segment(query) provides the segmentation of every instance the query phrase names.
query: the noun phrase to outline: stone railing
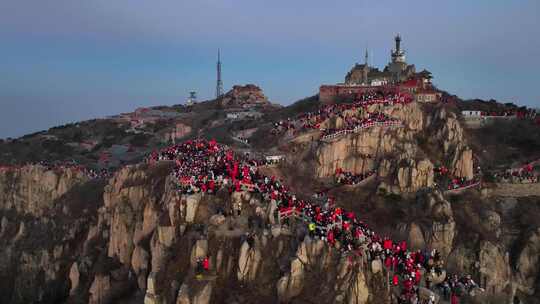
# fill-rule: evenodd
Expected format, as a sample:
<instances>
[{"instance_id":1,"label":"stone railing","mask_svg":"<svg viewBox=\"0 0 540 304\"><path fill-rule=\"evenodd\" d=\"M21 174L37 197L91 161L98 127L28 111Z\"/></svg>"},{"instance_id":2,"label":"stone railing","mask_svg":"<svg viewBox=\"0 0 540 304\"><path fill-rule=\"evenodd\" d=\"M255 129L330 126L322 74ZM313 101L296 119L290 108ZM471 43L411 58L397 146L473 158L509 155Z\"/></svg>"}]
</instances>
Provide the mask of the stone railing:
<instances>
[{"instance_id":1,"label":"stone railing","mask_svg":"<svg viewBox=\"0 0 540 304\"><path fill-rule=\"evenodd\" d=\"M286 219L292 218L301 220L308 223L312 223L313 219L302 211L300 211L295 208L287 208L289 209L278 211L278 221L281 223ZM315 224L316 229L325 232L335 228L341 229L343 221L342 216L338 216L335 221L325 226L321 225Z\"/></svg>"},{"instance_id":2,"label":"stone railing","mask_svg":"<svg viewBox=\"0 0 540 304\"><path fill-rule=\"evenodd\" d=\"M377 122L372 122L359 125L351 129L343 129L334 133L326 135L325 135L320 139L323 141L329 141L344 135L349 134L357 133L362 130L370 128L375 126L386 127L399 126L403 126L402 122L393 120L389 120L391 121Z\"/></svg>"},{"instance_id":3,"label":"stone railing","mask_svg":"<svg viewBox=\"0 0 540 304\"><path fill-rule=\"evenodd\" d=\"M482 181L478 181L471 184L463 186L456 188L446 190L445 193L450 194L459 194L468 189L474 188L475 187L480 186L481 182Z\"/></svg>"}]
</instances>

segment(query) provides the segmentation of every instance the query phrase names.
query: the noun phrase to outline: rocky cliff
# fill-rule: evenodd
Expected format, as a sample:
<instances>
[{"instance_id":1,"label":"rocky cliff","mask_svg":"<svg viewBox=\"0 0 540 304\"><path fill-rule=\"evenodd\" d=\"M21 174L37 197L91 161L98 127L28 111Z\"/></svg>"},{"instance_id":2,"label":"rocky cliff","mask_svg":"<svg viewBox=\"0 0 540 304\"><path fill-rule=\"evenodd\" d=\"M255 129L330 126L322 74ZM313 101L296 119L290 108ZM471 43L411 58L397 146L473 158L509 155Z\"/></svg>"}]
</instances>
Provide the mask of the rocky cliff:
<instances>
[{"instance_id":1,"label":"rocky cliff","mask_svg":"<svg viewBox=\"0 0 540 304\"><path fill-rule=\"evenodd\" d=\"M164 161L154 164L127 165L106 180L90 180L75 169L49 170L38 165L0 171L0 303L191 303L391 303L390 298L396 291L388 285L390 275L378 260L368 263L364 255L343 255L338 248L330 248L324 241L309 238L305 223L293 220L280 224L275 217L276 201L264 201L258 193L219 191L213 195L201 194L181 195L172 188L171 163ZM540 293L540 227L534 217L540 209L538 197L527 201L489 196L483 197L474 191L453 198L433 189L435 163L443 163L452 169L452 174L469 179L474 174L473 153L467 144L457 116L441 107L429 112L416 103L385 108L374 104L370 110L382 112L403 122L403 128L375 127L328 142L294 146L286 157L312 155L316 177L330 177L337 168L356 173L377 170L377 188L388 190L362 202L352 193L352 209L361 214L377 215L367 220L369 224L407 241L412 250L439 249L447 272L433 276L433 282L439 282L452 273L471 274L487 295L494 296L505 304L520 298L521 303L535 303ZM209 270L200 275L198 260L209 258ZM294 171L305 164L296 162ZM292 171L278 172L283 175L297 173ZM340 121L327 122L337 127ZM430 291L422 289L422 293L430 296ZM287 167L277 167L276 172Z\"/></svg>"},{"instance_id":2,"label":"rocky cliff","mask_svg":"<svg viewBox=\"0 0 540 304\"><path fill-rule=\"evenodd\" d=\"M423 154L416 141L417 134L424 131L426 119L431 122L432 117L427 118L418 103L410 104L398 104L393 106L371 105L361 111L367 112L380 111L392 118L397 119L403 123L403 127L373 127L361 132L344 136L333 141L321 144L316 151L316 172L319 177L332 176L337 168L354 173L362 173L373 170L378 171L378 175L383 181L382 188L394 193L413 192L423 188L428 188L434 186L433 165L430 159ZM339 127L340 122L338 117L335 122L329 121L326 127Z\"/></svg>"},{"instance_id":3,"label":"rocky cliff","mask_svg":"<svg viewBox=\"0 0 540 304\"><path fill-rule=\"evenodd\" d=\"M4 274L17 273L12 280L1 280L2 303L26 303L36 301L47 303L112 303L125 300L148 303L250 303L257 297L263 302L320 301L327 303L378 303L387 297L384 271L378 263L369 264L360 256L344 257L321 241L308 238L304 224L292 222L283 226L275 224L271 204L264 204L258 196L247 192L230 195L224 191L214 195L178 195L170 186L168 171L170 164L162 163L154 166L142 165L125 167L105 184L85 180L70 172L49 172L29 167L0 176L5 181L11 178L11 186L2 198L2 258L0 264ZM413 249L434 248L439 249L451 270L478 275L480 282L489 292L498 293L533 295L537 292L538 258L540 251L539 230L528 233L522 247L515 252L514 265L509 256L510 248L491 240L477 240L475 245L467 245L457 239L464 231L458 227L452 205L438 192L418 198L424 214L401 228ZM483 228L497 235L503 225L499 213L493 211L483 215ZM200 279L196 274L197 258L210 257L210 272ZM241 210L243 216L222 216L222 210ZM30 200L39 193L48 193L47 200ZM45 187L40 186L45 177L49 179Z\"/></svg>"},{"instance_id":4,"label":"rocky cliff","mask_svg":"<svg viewBox=\"0 0 540 304\"><path fill-rule=\"evenodd\" d=\"M72 261L80 254L82 244L90 223L96 220L96 210L102 200L102 183L90 181L75 169L55 170L48 170L41 166L26 166L19 169L0 172L0 210L1 220L0 243L2 247L0 254L0 267L1 271L0 288L0 303L28 303L40 301L52 303L65 298L70 288L68 278ZM76 271L72 270L73 276L76 277Z\"/></svg>"}]
</instances>

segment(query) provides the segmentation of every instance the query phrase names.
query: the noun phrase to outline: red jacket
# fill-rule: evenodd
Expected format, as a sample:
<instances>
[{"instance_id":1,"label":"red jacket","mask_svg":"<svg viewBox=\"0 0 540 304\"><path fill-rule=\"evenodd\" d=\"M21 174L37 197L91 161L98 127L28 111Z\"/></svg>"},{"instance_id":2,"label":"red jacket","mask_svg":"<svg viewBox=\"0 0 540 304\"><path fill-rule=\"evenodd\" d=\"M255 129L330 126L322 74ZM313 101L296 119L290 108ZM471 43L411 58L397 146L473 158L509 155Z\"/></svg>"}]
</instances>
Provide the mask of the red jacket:
<instances>
[{"instance_id":1,"label":"red jacket","mask_svg":"<svg viewBox=\"0 0 540 304\"><path fill-rule=\"evenodd\" d=\"M399 279L397 275L394 275L392 280L392 284L395 286L398 286L399 284Z\"/></svg>"},{"instance_id":2,"label":"red jacket","mask_svg":"<svg viewBox=\"0 0 540 304\"><path fill-rule=\"evenodd\" d=\"M334 234L332 230L331 229L328 233L327 238L328 238L328 242L331 244L335 243L334 242Z\"/></svg>"},{"instance_id":3,"label":"red jacket","mask_svg":"<svg viewBox=\"0 0 540 304\"><path fill-rule=\"evenodd\" d=\"M385 262L384 263L387 268L390 268L392 265L392 259L390 257L386 257L385 260Z\"/></svg>"},{"instance_id":4,"label":"red jacket","mask_svg":"<svg viewBox=\"0 0 540 304\"><path fill-rule=\"evenodd\" d=\"M401 249L401 250L405 252L407 249L407 245L406 241L402 241L400 245Z\"/></svg>"}]
</instances>

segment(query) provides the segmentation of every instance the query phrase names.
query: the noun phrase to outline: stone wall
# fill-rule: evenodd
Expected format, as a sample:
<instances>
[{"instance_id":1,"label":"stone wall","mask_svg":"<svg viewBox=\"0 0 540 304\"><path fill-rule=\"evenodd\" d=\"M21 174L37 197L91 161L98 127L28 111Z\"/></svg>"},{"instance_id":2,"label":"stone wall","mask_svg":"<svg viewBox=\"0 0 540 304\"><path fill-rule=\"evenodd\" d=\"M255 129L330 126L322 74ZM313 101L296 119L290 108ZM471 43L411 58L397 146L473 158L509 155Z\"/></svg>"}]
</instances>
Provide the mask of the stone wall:
<instances>
[{"instance_id":1,"label":"stone wall","mask_svg":"<svg viewBox=\"0 0 540 304\"><path fill-rule=\"evenodd\" d=\"M494 184L497 187L487 189L487 195L490 196L516 197L533 196L540 196L540 183L519 184L499 183Z\"/></svg>"}]
</instances>

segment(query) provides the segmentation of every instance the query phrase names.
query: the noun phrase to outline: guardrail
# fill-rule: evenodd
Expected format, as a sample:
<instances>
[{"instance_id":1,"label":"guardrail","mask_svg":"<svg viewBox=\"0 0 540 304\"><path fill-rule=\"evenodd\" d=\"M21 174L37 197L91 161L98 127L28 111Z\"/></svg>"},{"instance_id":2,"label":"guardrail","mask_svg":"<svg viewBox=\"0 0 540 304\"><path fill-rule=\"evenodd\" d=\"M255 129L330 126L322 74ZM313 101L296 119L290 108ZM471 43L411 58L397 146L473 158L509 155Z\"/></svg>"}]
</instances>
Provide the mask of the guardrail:
<instances>
[{"instance_id":1,"label":"guardrail","mask_svg":"<svg viewBox=\"0 0 540 304\"><path fill-rule=\"evenodd\" d=\"M481 183L481 181L478 181L474 183L469 185L452 189L446 190L445 193L452 194L457 194L467 189L473 188L480 185Z\"/></svg>"},{"instance_id":2,"label":"guardrail","mask_svg":"<svg viewBox=\"0 0 540 304\"><path fill-rule=\"evenodd\" d=\"M278 211L278 220L281 224L283 220L288 219L292 217L296 219L301 219L302 221L311 223L314 222L312 218L303 212L291 207L285 210ZM342 229L343 220L342 215L336 216L336 221L325 226L315 223L315 229L321 231L326 232L337 227L337 228Z\"/></svg>"},{"instance_id":3,"label":"guardrail","mask_svg":"<svg viewBox=\"0 0 540 304\"><path fill-rule=\"evenodd\" d=\"M326 141L331 140L343 135L357 133L361 130L370 128L376 126L388 127L395 126L403 126L403 123L400 121L386 121L384 122L372 122L360 125L352 129L344 129L334 133L326 135L321 138L321 140Z\"/></svg>"}]
</instances>

